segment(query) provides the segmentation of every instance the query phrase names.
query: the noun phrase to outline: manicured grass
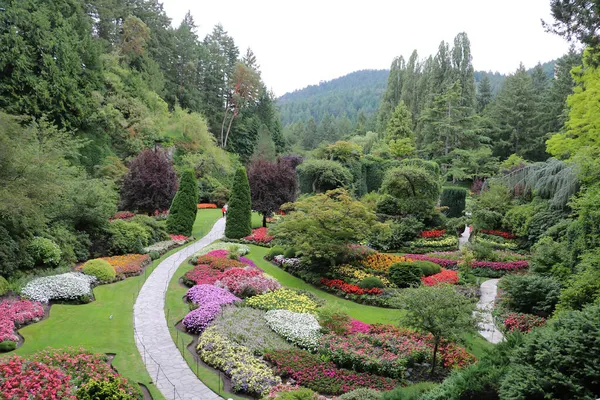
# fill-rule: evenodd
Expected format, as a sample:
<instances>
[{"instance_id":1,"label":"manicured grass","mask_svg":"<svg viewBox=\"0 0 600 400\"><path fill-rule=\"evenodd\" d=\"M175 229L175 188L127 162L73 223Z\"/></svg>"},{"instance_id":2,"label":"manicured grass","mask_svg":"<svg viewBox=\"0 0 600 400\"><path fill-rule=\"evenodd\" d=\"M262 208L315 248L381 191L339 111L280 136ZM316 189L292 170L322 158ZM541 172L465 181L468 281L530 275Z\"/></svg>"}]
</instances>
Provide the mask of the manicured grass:
<instances>
[{"instance_id":1,"label":"manicured grass","mask_svg":"<svg viewBox=\"0 0 600 400\"><path fill-rule=\"evenodd\" d=\"M49 347L56 349L70 347L83 347L88 350L101 353L116 353L113 364L120 374L133 381L142 383L147 386L155 400L164 398L157 388L151 383L152 380L148 374L135 344L133 329L133 306L138 293L146 278L162 260L182 248L178 248L169 252L146 268L145 274L107 285L102 285L94 288L95 301L89 304L77 305L53 305L48 319L28 326L18 331L26 338L23 346L7 355L17 354L27 356ZM198 238L204 236L221 215L220 210L199 210L194 227L194 236Z\"/></svg>"},{"instance_id":2,"label":"manicured grass","mask_svg":"<svg viewBox=\"0 0 600 400\"><path fill-rule=\"evenodd\" d=\"M252 218L251 223L252 229L254 229L262 227L263 220L262 214L256 213L258 212L253 212L252 214Z\"/></svg>"}]
</instances>

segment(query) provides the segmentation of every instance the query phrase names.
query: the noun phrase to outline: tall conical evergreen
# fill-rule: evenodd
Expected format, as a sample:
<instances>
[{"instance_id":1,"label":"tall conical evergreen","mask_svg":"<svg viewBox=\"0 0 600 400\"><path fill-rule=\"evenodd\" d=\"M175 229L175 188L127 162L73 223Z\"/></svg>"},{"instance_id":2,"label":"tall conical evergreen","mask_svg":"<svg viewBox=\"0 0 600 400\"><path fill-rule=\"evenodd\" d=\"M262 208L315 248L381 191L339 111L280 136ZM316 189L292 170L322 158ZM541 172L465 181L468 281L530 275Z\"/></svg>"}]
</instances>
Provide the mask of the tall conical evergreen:
<instances>
[{"instance_id":1,"label":"tall conical evergreen","mask_svg":"<svg viewBox=\"0 0 600 400\"><path fill-rule=\"evenodd\" d=\"M233 239L238 239L252 234L251 225L251 197L249 184L245 168L242 167L237 170L234 179L226 217L225 237Z\"/></svg>"},{"instance_id":2,"label":"tall conical evergreen","mask_svg":"<svg viewBox=\"0 0 600 400\"><path fill-rule=\"evenodd\" d=\"M180 181L179 188L172 202L167 223L167 228L170 233L191 236L194 222L196 217L198 198L198 186L196 178L193 171L189 170L183 172Z\"/></svg>"}]
</instances>

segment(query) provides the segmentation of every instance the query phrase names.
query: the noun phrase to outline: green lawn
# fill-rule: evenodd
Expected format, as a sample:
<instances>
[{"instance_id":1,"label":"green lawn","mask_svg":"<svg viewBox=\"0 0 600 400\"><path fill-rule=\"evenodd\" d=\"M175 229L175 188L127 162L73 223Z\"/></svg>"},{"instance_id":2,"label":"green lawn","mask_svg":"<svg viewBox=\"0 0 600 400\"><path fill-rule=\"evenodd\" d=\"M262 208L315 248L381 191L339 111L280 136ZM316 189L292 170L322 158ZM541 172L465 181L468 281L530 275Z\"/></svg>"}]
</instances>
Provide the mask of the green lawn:
<instances>
[{"instance_id":1,"label":"green lawn","mask_svg":"<svg viewBox=\"0 0 600 400\"><path fill-rule=\"evenodd\" d=\"M50 317L42 322L30 325L18 331L25 337L25 344L15 351L7 354L29 355L48 347L63 348L71 346L82 347L95 352L117 354L112 364L121 374L133 381L146 384L155 400L164 398L151 382L134 341L133 328L133 306L137 295L146 278L162 260L179 249L175 249L169 252L146 269L146 274L115 283L94 288L95 302L83 305L53 305L50 312ZM200 238L208 232L216 220L222 216L220 210L199 210L194 228L194 236Z\"/></svg>"}]
</instances>

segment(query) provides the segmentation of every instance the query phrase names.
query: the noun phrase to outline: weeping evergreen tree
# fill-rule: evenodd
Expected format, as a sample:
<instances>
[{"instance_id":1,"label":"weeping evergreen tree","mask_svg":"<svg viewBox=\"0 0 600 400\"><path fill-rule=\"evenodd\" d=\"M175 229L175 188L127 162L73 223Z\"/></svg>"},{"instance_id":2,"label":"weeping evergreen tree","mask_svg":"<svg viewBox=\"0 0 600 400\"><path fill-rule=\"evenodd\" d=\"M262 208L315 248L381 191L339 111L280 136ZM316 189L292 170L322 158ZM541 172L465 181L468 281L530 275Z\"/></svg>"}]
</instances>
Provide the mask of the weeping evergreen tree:
<instances>
[{"instance_id":1,"label":"weeping evergreen tree","mask_svg":"<svg viewBox=\"0 0 600 400\"><path fill-rule=\"evenodd\" d=\"M571 196L578 192L579 188L579 182L576 175L575 166L553 158L551 158L546 161L532 164L516 170L498 179L504 181L507 185L515 190L521 191L525 193L532 193L544 199L548 199L553 207L560 210L566 206Z\"/></svg>"},{"instance_id":2,"label":"weeping evergreen tree","mask_svg":"<svg viewBox=\"0 0 600 400\"><path fill-rule=\"evenodd\" d=\"M245 168L241 167L236 172L234 179L226 217L225 237L233 239L238 239L252 234L251 223L251 199L250 188Z\"/></svg>"},{"instance_id":3,"label":"weeping evergreen tree","mask_svg":"<svg viewBox=\"0 0 600 400\"><path fill-rule=\"evenodd\" d=\"M440 205L448 207L448 209L445 213L448 217L453 218L461 217L466 205L466 190L461 188L444 188L441 195L440 201Z\"/></svg>"},{"instance_id":4,"label":"weeping evergreen tree","mask_svg":"<svg viewBox=\"0 0 600 400\"><path fill-rule=\"evenodd\" d=\"M198 198L198 186L196 178L192 169L184 171L180 180L179 188L172 202L167 223L167 228L170 233L191 236L194 222L196 217Z\"/></svg>"}]
</instances>

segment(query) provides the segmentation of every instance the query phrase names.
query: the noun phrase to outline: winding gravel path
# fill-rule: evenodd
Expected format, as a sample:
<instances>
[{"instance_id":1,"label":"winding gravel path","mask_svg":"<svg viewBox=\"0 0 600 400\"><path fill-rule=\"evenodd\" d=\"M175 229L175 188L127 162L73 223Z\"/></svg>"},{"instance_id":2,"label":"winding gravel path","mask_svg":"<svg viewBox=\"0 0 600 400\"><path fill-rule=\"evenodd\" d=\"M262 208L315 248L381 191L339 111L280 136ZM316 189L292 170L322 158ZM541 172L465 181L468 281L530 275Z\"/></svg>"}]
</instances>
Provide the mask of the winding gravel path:
<instances>
[{"instance_id":1,"label":"winding gravel path","mask_svg":"<svg viewBox=\"0 0 600 400\"><path fill-rule=\"evenodd\" d=\"M164 310L166 290L172 277L182 262L191 255L219 238L223 237L225 225L225 218L220 218L206 236L163 260L150 275L141 289L134 305L134 328L136 345L144 361L147 370L156 386L166 399L173 399L190 400L205 399L209 400L221 398L201 382L192 371L176 346L169 332Z\"/></svg>"},{"instance_id":2,"label":"winding gravel path","mask_svg":"<svg viewBox=\"0 0 600 400\"><path fill-rule=\"evenodd\" d=\"M479 332L485 339L494 344L501 342L504 338L502 333L496 328L491 311L493 307L493 304L497 294L497 284L500 279L491 279L482 283L480 287L481 296L477 306L482 320L479 325L480 329Z\"/></svg>"}]
</instances>

